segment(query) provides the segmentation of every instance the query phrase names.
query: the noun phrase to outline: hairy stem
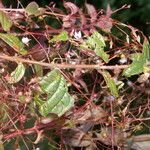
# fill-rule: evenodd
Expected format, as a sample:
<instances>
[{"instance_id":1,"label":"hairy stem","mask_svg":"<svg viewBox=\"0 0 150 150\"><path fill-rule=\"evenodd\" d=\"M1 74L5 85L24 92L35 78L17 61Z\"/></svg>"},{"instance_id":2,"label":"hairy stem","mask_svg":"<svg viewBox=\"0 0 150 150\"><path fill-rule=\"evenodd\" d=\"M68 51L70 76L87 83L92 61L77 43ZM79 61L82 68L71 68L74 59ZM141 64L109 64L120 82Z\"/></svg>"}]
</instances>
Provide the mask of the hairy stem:
<instances>
[{"instance_id":1,"label":"hairy stem","mask_svg":"<svg viewBox=\"0 0 150 150\"><path fill-rule=\"evenodd\" d=\"M1 55L0 54L0 59L2 59L14 62L18 62L30 64L34 64L49 68L53 68L66 69L72 68L73 69L78 69L76 68L81 69L105 69L109 70L120 69L124 69L128 67L128 65L121 65L109 66L96 64L95 66L95 64L91 65L81 64L76 64L78 65L63 63L59 64L55 63L46 63L38 61L31 60L20 58L15 56Z\"/></svg>"}]
</instances>

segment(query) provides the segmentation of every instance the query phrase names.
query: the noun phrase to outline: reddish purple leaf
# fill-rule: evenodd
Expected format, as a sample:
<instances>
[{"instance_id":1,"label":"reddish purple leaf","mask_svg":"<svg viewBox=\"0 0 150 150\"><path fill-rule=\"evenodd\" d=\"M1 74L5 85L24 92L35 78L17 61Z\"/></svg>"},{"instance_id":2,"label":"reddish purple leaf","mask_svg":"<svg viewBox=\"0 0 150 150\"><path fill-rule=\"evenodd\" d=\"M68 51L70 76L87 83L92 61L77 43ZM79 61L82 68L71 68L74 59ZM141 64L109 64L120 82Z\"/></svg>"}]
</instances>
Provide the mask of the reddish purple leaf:
<instances>
[{"instance_id":1,"label":"reddish purple leaf","mask_svg":"<svg viewBox=\"0 0 150 150\"><path fill-rule=\"evenodd\" d=\"M68 28L69 28L73 25L74 25L76 20L73 18L72 19L72 15L76 14L78 12L79 8L74 4L70 2L66 2L65 4L64 2L64 7L67 8L69 8L71 13L71 14L68 15L64 17L63 18L62 22L63 20L63 27Z\"/></svg>"},{"instance_id":2,"label":"reddish purple leaf","mask_svg":"<svg viewBox=\"0 0 150 150\"><path fill-rule=\"evenodd\" d=\"M107 5L106 16L110 17L112 15L113 11L111 9L109 4Z\"/></svg>"},{"instance_id":3,"label":"reddish purple leaf","mask_svg":"<svg viewBox=\"0 0 150 150\"><path fill-rule=\"evenodd\" d=\"M81 10L79 10L80 18L81 18L81 22L82 26L86 25L87 20L84 14Z\"/></svg>"},{"instance_id":4,"label":"reddish purple leaf","mask_svg":"<svg viewBox=\"0 0 150 150\"><path fill-rule=\"evenodd\" d=\"M97 12L94 6L90 4L85 4L85 5L87 9L88 14L89 14L91 19L91 23L95 22L97 20L97 16L98 16Z\"/></svg>"},{"instance_id":5,"label":"reddish purple leaf","mask_svg":"<svg viewBox=\"0 0 150 150\"><path fill-rule=\"evenodd\" d=\"M63 27L68 28L69 28L73 25L74 25L76 20L74 19L76 18L71 18L71 15L68 15L64 17L63 18L62 22L63 20Z\"/></svg>"},{"instance_id":6,"label":"reddish purple leaf","mask_svg":"<svg viewBox=\"0 0 150 150\"><path fill-rule=\"evenodd\" d=\"M71 15L76 14L78 12L79 8L74 4L70 2L66 2L65 4L64 2L64 7L67 8L69 8L71 12Z\"/></svg>"},{"instance_id":7,"label":"reddish purple leaf","mask_svg":"<svg viewBox=\"0 0 150 150\"><path fill-rule=\"evenodd\" d=\"M108 31L110 31L113 25L113 23L111 22L113 22L111 18L105 15L104 15L100 16L100 17L98 21L95 26L105 30Z\"/></svg>"}]
</instances>

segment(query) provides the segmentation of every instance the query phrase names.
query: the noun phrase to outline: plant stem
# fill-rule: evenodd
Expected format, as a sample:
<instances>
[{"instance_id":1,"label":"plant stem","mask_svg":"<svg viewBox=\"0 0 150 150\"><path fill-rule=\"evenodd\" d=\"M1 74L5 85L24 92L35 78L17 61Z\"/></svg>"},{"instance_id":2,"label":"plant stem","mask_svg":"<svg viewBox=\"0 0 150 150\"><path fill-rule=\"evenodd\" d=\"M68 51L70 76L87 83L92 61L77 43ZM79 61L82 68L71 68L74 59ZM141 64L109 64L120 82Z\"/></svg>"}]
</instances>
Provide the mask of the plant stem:
<instances>
[{"instance_id":1,"label":"plant stem","mask_svg":"<svg viewBox=\"0 0 150 150\"><path fill-rule=\"evenodd\" d=\"M74 69L105 69L109 70L120 69L124 69L128 67L128 65L120 65L110 66L95 64L91 65L93 64L89 65L83 64L75 64L77 65L64 63L59 64L55 63L46 63L38 61L31 60L20 58L15 56L1 55L0 54L0 59L2 59L14 62L19 62L29 64L34 64L39 65L45 67L52 68L67 69L71 68Z\"/></svg>"}]
</instances>

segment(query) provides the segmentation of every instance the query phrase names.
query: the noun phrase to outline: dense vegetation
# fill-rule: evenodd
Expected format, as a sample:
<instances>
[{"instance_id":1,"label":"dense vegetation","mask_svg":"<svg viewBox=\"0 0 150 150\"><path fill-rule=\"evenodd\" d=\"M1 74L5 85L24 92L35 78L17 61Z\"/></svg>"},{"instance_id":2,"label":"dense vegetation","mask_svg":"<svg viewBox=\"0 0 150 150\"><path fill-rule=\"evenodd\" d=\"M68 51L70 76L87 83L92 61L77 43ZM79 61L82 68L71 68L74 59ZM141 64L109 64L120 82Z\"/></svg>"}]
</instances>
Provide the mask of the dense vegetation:
<instances>
[{"instance_id":1,"label":"dense vegetation","mask_svg":"<svg viewBox=\"0 0 150 150\"><path fill-rule=\"evenodd\" d=\"M86 149L117 149L132 148L135 142L145 140L149 137L149 123L150 117L149 106L150 108L149 100L150 88L149 77L150 70L149 63L150 57L149 32L149 28L136 28L142 23L143 19L141 18L134 27L128 24L125 16L128 15L128 22L132 23L132 11L134 7L124 3L113 0L110 4L94 2L93 3L80 1L49 3L44 0L38 3L23 1L17 3L12 1L12 8L6 8L10 6L10 1L5 1L0 10L0 44L1 48L0 61L0 107L0 149L32 149ZM136 0L136 4L145 6L144 12L150 6ZM143 26L146 27L148 22L145 20ZM148 15L143 13L142 17ZM98 9L101 7L105 9Z\"/></svg>"}]
</instances>

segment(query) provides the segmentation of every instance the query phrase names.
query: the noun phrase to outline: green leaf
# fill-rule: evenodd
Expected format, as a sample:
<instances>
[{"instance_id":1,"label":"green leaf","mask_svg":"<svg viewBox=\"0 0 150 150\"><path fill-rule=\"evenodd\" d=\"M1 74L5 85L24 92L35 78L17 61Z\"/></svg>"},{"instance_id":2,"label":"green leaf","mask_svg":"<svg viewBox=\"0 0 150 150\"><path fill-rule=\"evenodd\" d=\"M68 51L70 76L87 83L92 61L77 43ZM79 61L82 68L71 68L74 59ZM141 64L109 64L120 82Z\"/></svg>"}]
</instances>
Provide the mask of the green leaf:
<instances>
[{"instance_id":1,"label":"green leaf","mask_svg":"<svg viewBox=\"0 0 150 150\"><path fill-rule=\"evenodd\" d=\"M106 63L109 61L109 56L105 51L104 53L104 48L106 45L104 39L102 35L96 31L94 32L93 33L90 37L89 36L83 46L84 47L86 47L85 44L90 48L94 49L95 52L97 56L101 57Z\"/></svg>"},{"instance_id":2,"label":"green leaf","mask_svg":"<svg viewBox=\"0 0 150 150\"><path fill-rule=\"evenodd\" d=\"M143 59L144 62L150 61L150 44L148 42L144 42L143 47L143 57L144 61Z\"/></svg>"},{"instance_id":3,"label":"green leaf","mask_svg":"<svg viewBox=\"0 0 150 150\"><path fill-rule=\"evenodd\" d=\"M0 121L3 122L1 121L5 122L7 122L5 121L9 118L8 117L6 112L8 111L7 105L6 107L5 103L1 103L0 106L1 104L0 115ZM1 137L1 136L0 135L0 137ZM0 148L0 150L1 150L1 149Z\"/></svg>"},{"instance_id":4,"label":"green leaf","mask_svg":"<svg viewBox=\"0 0 150 150\"><path fill-rule=\"evenodd\" d=\"M4 150L4 146L2 141L0 141L0 150Z\"/></svg>"},{"instance_id":5,"label":"green leaf","mask_svg":"<svg viewBox=\"0 0 150 150\"><path fill-rule=\"evenodd\" d=\"M63 31L58 35L54 36L50 41L51 42L63 41L67 41L69 37L68 36L68 32L64 31Z\"/></svg>"},{"instance_id":6,"label":"green leaf","mask_svg":"<svg viewBox=\"0 0 150 150\"><path fill-rule=\"evenodd\" d=\"M33 2L29 3L25 9L25 12L29 15L39 15L40 13L39 7L37 3L36 2Z\"/></svg>"},{"instance_id":7,"label":"green leaf","mask_svg":"<svg viewBox=\"0 0 150 150\"><path fill-rule=\"evenodd\" d=\"M130 56L132 61L137 60L137 57L139 60L139 58L141 54L142 53L132 53L134 54L130 54L132 55Z\"/></svg>"},{"instance_id":8,"label":"green leaf","mask_svg":"<svg viewBox=\"0 0 150 150\"><path fill-rule=\"evenodd\" d=\"M41 87L42 91L46 93L48 98L47 99L43 104L40 102L41 105L39 105L39 111L42 116L46 116L50 113L53 113L58 115L59 116L63 115L64 113L70 109L73 105L74 101L73 99L68 92L67 84L65 79L61 74L58 69L55 69L49 73L41 79L39 83Z\"/></svg>"},{"instance_id":9,"label":"green leaf","mask_svg":"<svg viewBox=\"0 0 150 150\"><path fill-rule=\"evenodd\" d=\"M123 75L129 77L133 75L139 74L143 72L143 64L144 63L140 62L141 58L141 54L140 57L140 58L132 62L132 63L128 68L123 71Z\"/></svg>"},{"instance_id":10,"label":"green leaf","mask_svg":"<svg viewBox=\"0 0 150 150\"><path fill-rule=\"evenodd\" d=\"M13 24L9 16L4 12L0 10L0 22L2 26L2 27L4 30L5 31L9 31Z\"/></svg>"},{"instance_id":11,"label":"green leaf","mask_svg":"<svg viewBox=\"0 0 150 150\"><path fill-rule=\"evenodd\" d=\"M19 40L19 38L12 34L10 34L0 33L0 38L10 46L17 52L23 55L26 54L27 54L27 52L24 48L24 44Z\"/></svg>"},{"instance_id":12,"label":"green leaf","mask_svg":"<svg viewBox=\"0 0 150 150\"><path fill-rule=\"evenodd\" d=\"M43 76L43 67L39 65L34 65L35 70L36 74L36 75L40 77L41 76Z\"/></svg>"},{"instance_id":13,"label":"green leaf","mask_svg":"<svg viewBox=\"0 0 150 150\"><path fill-rule=\"evenodd\" d=\"M25 68L23 64L21 63L19 63L17 67L11 74L10 79L9 77L8 82L12 84L12 83L16 83L20 81L24 75L25 71Z\"/></svg>"},{"instance_id":14,"label":"green leaf","mask_svg":"<svg viewBox=\"0 0 150 150\"><path fill-rule=\"evenodd\" d=\"M109 61L109 55L104 52L103 49L97 48L95 48L95 52L97 56L100 56L107 64Z\"/></svg>"},{"instance_id":15,"label":"green leaf","mask_svg":"<svg viewBox=\"0 0 150 150\"><path fill-rule=\"evenodd\" d=\"M142 53L134 54L132 55L132 59L133 61L131 65L126 69L123 71L123 75L129 77L133 75L139 74L143 72L145 67L147 64L147 63L150 59L150 44L148 42L144 42L143 47L143 51Z\"/></svg>"},{"instance_id":16,"label":"green leaf","mask_svg":"<svg viewBox=\"0 0 150 150\"><path fill-rule=\"evenodd\" d=\"M115 97L118 97L119 96L117 87L114 80L111 76L108 71L103 71L102 74L106 83L110 90L112 95Z\"/></svg>"},{"instance_id":17,"label":"green leaf","mask_svg":"<svg viewBox=\"0 0 150 150\"><path fill-rule=\"evenodd\" d=\"M96 45L98 45L100 47L105 47L106 45L104 39L102 35L96 31L94 32L93 33L91 37L95 40Z\"/></svg>"}]
</instances>

